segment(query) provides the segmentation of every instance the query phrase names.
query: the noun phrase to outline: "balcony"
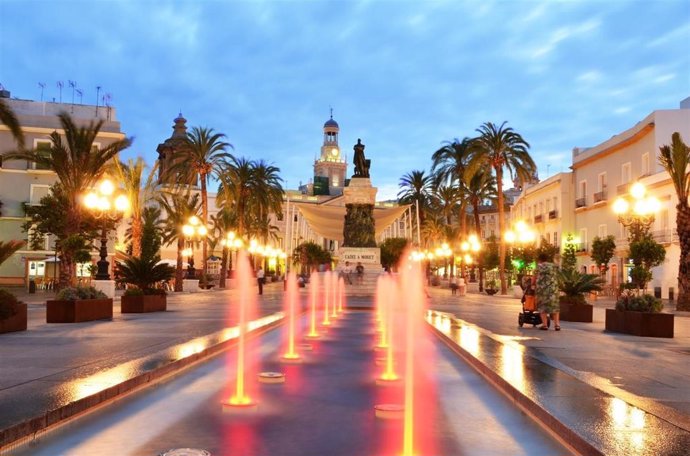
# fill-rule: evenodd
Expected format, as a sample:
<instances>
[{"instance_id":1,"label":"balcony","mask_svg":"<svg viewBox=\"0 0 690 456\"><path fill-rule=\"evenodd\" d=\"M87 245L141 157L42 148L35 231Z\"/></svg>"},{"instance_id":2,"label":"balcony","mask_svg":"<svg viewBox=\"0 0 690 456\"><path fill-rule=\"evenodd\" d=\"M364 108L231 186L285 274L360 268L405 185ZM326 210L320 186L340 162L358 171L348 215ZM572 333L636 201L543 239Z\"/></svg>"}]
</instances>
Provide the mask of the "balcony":
<instances>
[{"instance_id":1,"label":"balcony","mask_svg":"<svg viewBox=\"0 0 690 456\"><path fill-rule=\"evenodd\" d=\"M550 220L555 219L557 218L557 214L558 215L556 210L552 210L548 212L548 217Z\"/></svg>"},{"instance_id":2,"label":"balcony","mask_svg":"<svg viewBox=\"0 0 690 456\"><path fill-rule=\"evenodd\" d=\"M601 201L606 201L607 197L607 193L606 190L603 190L603 191L595 193L594 193L593 197L594 203L603 202Z\"/></svg>"},{"instance_id":3,"label":"balcony","mask_svg":"<svg viewBox=\"0 0 690 456\"><path fill-rule=\"evenodd\" d=\"M539 214L541 215L536 215L534 218L534 223L542 223L543 221L543 215Z\"/></svg>"},{"instance_id":4,"label":"balcony","mask_svg":"<svg viewBox=\"0 0 690 456\"><path fill-rule=\"evenodd\" d=\"M655 231L651 233L654 240L661 244L669 244L673 242L678 242L678 237L674 229L668 229Z\"/></svg>"},{"instance_id":5,"label":"balcony","mask_svg":"<svg viewBox=\"0 0 690 456\"><path fill-rule=\"evenodd\" d=\"M586 207L586 197L582 197L575 200L575 206L576 210L578 208Z\"/></svg>"},{"instance_id":6,"label":"balcony","mask_svg":"<svg viewBox=\"0 0 690 456\"><path fill-rule=\"evenodd\" d=\"M587 252L587 244L585 243L576 243L575 246L576 253L582 253Z\"/></svg>"},{"instance_id":7,"label":"balcony","mask_svg":"<svg viewBox=\"0 0 690 456\"><path fill-rule=\"evenodd\" d=\"M629 182L617 186L617 193L618 195L622 195L628 193L631 183Z\"/></svg>"}]
</instances>

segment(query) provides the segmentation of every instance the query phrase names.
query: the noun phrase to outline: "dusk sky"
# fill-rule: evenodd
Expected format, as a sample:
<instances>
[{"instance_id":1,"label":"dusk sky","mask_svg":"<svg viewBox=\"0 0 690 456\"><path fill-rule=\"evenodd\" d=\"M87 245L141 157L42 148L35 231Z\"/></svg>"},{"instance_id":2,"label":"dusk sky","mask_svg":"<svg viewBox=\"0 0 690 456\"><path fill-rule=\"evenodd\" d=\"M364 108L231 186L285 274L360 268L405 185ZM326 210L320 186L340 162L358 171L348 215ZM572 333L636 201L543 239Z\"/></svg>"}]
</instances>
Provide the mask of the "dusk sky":
<instances>
[{"instance_id":1,"label":"dusk sky","mask_svg":"<svg viewBox=\"0 0 690 456\"><path fill-rule=\"evenodd\" d=\"M340 130L340 145L350 163L347 174L352 175L352 146L362 137L380 199L395 196L399 177L414 169L430 169L430 155L446 141L476 134L474 130L486 121L507 122L529 142L542 178L569 169L572 147L593 146L631 127L655 109L677 109L680 101L690 95L690 0L606 1L304 1L216 1L0 0L0 83L17 98L40 100L39 82L45 83L44 100L59 99L57 81L63 81L62 101L72 101L71 79L83 93L83 103L96 104L96 85L111 96L124 132L136 140L124 158L140 155L153 164L156 146L171 135L174 117L181 111L190 126L208 126L226 134L235 154L276 164L290 189L309 180L322 140L322 128L332 105Z\"/></svg>"}]
</instances>

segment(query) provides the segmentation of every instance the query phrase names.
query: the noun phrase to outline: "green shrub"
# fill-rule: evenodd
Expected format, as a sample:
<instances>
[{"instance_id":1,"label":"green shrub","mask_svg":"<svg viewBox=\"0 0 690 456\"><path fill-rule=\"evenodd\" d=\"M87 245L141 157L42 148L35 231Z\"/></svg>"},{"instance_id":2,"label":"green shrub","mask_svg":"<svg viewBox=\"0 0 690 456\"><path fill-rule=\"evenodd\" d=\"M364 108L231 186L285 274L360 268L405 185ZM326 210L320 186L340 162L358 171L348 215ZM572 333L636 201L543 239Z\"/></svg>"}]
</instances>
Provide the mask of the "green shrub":
<instances>
[{"instance_id":1,"label":"green shrub","mask_svg":"<svg viewBox=\"0 0 690 456\"><path fill-rule=\"evenodd\" d=\"M144 295L144 291L138 288L127 288L123 294L125 296L142 296Z\"/></svg>"},{"instance_id":2,"label":"green shrub","mask_svg":"<svg viewBox=\"0 0 690 456\"><path fill-rule=\"evenodd\" d=\"M562 269L558 276L559 288L566 296L576 298L571 303L585 303L584 294L602 290L601 286L605 281L595 274L585 274L581 273L575 269Z\"/></svg>"},{"instance_id":3,"label":"green shrub","mask_svg":"<svg viewBox=\"0 0 690 456\"><path fill-rule=\"evenodd\" d=\"M616 303L616 310L621 310L656 313L661 312L663 305L660 299L656 298L652 295L646 294L638 295L628 292L621 295L621 296Z\"/></svg>"},{"instance_id":4,"label":"green shrub","mask_svg":"<svg viewBox=\"0 0 690 456\"><path fill-rule=\"evenodd\" d=\"M107 299L107 296L102 292L98 290L91 286L87 287L68 287L61 290L57 293L56 300L64 300L71 301L89 299Z\"/></svg>"},{"instance_id":5,"label":"green shrub","mask_svg":"<svg viewBox=\"0 0 690 456\"><path fill-rule=\"evenodd\" d=\"M143 294L166 294L163 290L158 291L153 289L156 283L169 280L174 276L175 270L174 268L165 264L158 264L160 260L160 256L155 256L150 258L127 256L123 262L118 263L118 269L121 281L135 286L143 291Z\"/></svg>"},{"instance_id":6,"label":"green shrub","mask_svg":"<svg viewBox=\"0 0 690 456\"><path fill-rule=\"evenodd\" d=\"M17 313L17 307L21 302L11 293L5 290L0 289L0 320L4 320L13 316Z\"/></svg>"}]
</instances>

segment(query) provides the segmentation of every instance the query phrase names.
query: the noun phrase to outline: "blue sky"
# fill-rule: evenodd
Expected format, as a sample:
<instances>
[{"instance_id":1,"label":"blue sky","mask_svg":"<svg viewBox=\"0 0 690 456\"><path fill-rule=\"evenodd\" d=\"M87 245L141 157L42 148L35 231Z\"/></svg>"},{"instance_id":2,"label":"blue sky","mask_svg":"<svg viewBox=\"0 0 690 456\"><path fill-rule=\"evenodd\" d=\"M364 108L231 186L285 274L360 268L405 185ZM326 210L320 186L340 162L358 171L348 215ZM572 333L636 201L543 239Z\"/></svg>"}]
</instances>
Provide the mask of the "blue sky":
<instances>
[{"instance_id":1,"label":"blue sky","mask_svg":"<svg viewBox=\"0 0 690 456\"><path fill-rule=\"evenodd\" d=\"M226 134L237 155L264 159L280 167L290 189L312 177L312 164L322 142L322 126L332 108L341 128L340 144L351 162L353 144L361 137L372 160L372 180L382 198L396 195L399 177L414 169L430 169L430 155L445 141L472 135L484 121L506 121L529 142L542 178L569 167L572 147L595 145L631 126L655 109L673 109L690 94L690 0L606 1L288 1L216 1L0 0L0 82L18 98L40 100L39 81L46 84L44 99L58 98L57 81L64 81L63 101L72 99L67 80L76 81L86 103L95 104L97 85L111 95L124 131L136 140L124 157L140 155L153 163L156 146L170 135L173 120L181 110L190 125L208 126Z\"/></svg>"}]
</instances>

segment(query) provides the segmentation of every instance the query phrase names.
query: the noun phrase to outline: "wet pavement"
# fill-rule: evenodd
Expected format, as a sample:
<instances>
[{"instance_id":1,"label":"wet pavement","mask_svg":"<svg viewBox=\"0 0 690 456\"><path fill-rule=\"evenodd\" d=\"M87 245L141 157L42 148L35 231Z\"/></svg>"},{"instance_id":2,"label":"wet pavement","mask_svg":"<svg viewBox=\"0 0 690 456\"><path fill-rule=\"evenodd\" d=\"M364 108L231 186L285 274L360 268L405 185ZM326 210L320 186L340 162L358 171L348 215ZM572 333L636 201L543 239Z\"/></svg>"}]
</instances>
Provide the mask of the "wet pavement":
<instances>
[{"instance_id":1,"label":"wet pavement","mask_svg":"<svg viewBox=\"0 0 690 456\"><path fill-rule=\"evenodd\" d=\"M213 455L271 455L292 456L315 455L344 456L375 454L385 456L401 453L403 420L380 420L375 417L374 405L381 402L402 403L402 386L376 386L375 343L371 312L352 312L342 317L320 340L310 341L313 350L302 353L304 363L297 365L280 364L280 329L263 335L252 359L263 359L256 370L279 371L286 373L286 383L274 385L256 384L251 396L259 405L255 412L222 413L221 404L231 393L235 361L232 349L225 358L216 358L152 390L131 396L103 410L79 420L31 445L12 453L18 456L115 454L128 455L155 455L173 448L195 448L207 450ZM415 447L421 455L527 455L538 456L571 454L491 387L429 333L420 343L437 368L425 378L419 378Z\"/></svg>"},{"instance_id":2,"label":"wet pavement","mask_svg":"<svg viewBox=\"0 0 690 456\"><path fill-rule=\"evenodd\" d=\"M502 355L489 364L493 372L509 376L508 383L517 384L525 394L565 423L584 435L601 428L601 441L594 442L610 454L690 454L687 437L690 428L690 314L676 313L675 339L642 338L603 332L604 308L614 306L610 300L595 302L594 323L562 323L563 331L538 331L529 326L518 328L519 300L497 296L473 295L452 298L448 290L431 288L431 307L459 316L478 331L478 353L489 361L488 346ZM228 302L232 302L233 291L214 291L169 296L169 313L120 315L116 300L115 320L63 325L45 323L44 295L29 295L29 331L0 335L0 429L87 395L140 373L166 366L181 356L198 352L213 341L227 324L225 318ZM269 284L261 301L261 313L266 314L281 309L282 289L281 284ZM360 307L371 307L371 299L364 297L352 297L349 304ZM583 397L593 398L593 406L585 406L573 398L572 391L581 391ZM541 380L547 388L541 392L533 390ZM565 394L556 385L569 385ZM450 427L457 425L453 418L449 418ZM580 408L586 413L576 420ZM506 357L503 351L519 354Z\"/></svg>"}]
</instances>

